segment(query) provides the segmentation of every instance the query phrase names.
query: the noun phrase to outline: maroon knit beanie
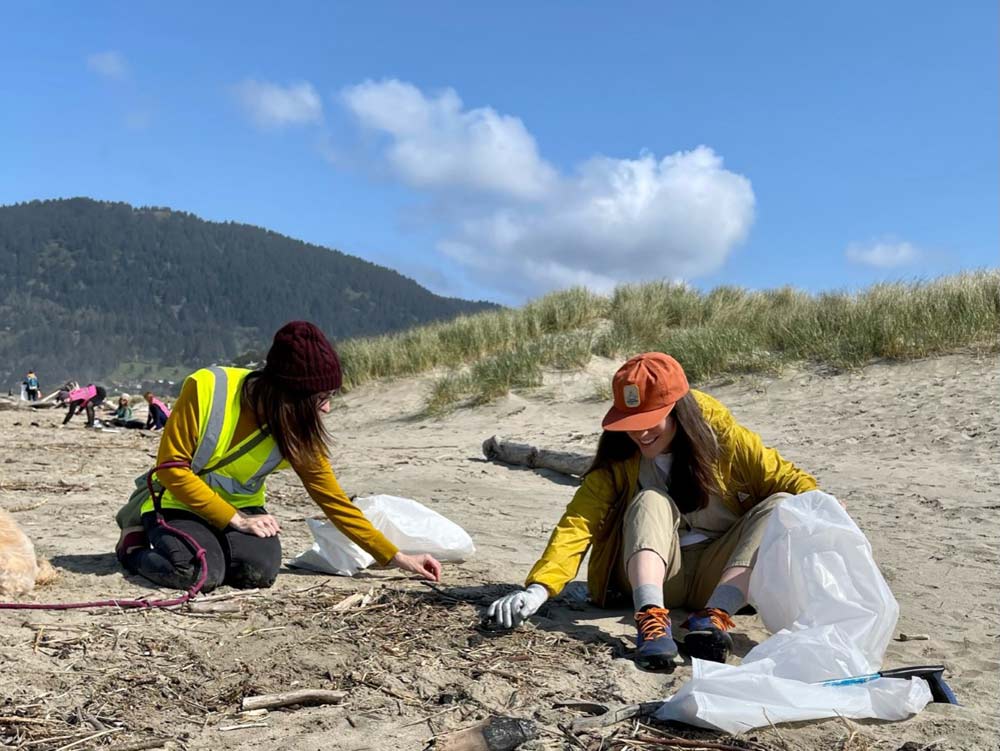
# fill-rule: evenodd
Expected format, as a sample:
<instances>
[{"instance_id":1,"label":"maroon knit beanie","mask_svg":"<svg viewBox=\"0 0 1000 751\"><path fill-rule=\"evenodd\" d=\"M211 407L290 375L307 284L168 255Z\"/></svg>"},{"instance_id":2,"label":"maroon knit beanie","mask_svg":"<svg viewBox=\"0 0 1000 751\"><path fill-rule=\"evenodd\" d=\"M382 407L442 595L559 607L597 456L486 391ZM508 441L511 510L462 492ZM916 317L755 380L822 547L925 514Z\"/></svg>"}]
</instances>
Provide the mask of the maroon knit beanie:
<instances>
[{"instance_id":1,"label":"maroon knit beanie","mask_svg":"<svg viewBox=\"0 0 1000 751\"><path fill-rule=\"evenodd\" d=\"M343 382L338 355L320 329L312 323L304 321L291 321L276 332L272 345L267 355L264 372L281 385L291 390L309 394L338 390Z\"/></svg>"}]
</instances>

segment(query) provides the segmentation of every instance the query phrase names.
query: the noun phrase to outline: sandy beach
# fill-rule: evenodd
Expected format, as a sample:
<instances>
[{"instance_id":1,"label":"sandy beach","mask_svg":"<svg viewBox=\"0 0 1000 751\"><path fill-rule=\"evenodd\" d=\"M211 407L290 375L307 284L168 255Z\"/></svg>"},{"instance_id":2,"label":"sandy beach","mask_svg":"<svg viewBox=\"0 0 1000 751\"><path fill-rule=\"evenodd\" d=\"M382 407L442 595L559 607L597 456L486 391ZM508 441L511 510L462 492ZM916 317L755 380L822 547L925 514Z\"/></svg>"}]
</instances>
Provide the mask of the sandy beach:
<instances>
[{"instance_id":1,"label":"sandy beach","mask_svg":"<svg viewBox=\"0 0 1000 751\"><path fill-rule=\"evenodd\" d=\"M594 395L619 363L595 359L584 373L547 373L545 386L435 419L420 415L431 377L370 384L344 395L330 416L335 471L349 494L388 493L418 499L466 528L478 548L471 561L448 565L436 590L392 571L372 571L348 580L284 568L274 589L231 600L231 612L5 611L0 614L0 735L14 749L115 748L134 741L164 739L168 749L421 749L437 734L469 726L493 714L531 718L541 730L523 749L600 748L598 735L571 741L558 727L580 713L553 706L563 701L636 702L666 697L691 675L687 665L669 676L639 672L629 658L634 632L630 612L597 610L559 598L518 632L496 636L478 629L484 605L522 581L574 490L576 481L559 474L486 462L480 444L493 434L551 449L592 452L606 405ZM935 704L908 721L896 723L826 721L752 731L747 736L776 749L996 749L1000 732L1000 605L997 586L1000 567L1000 474L997 467L1000 379L995 355L957 354L904 363L877 363L858 371L829 374L807 369L700 385L841 500L872 543L877 560L901 607L897 632L928 634L928 641L892 641L885 666L943 663L961 706ZM134 476L151 467L159 438L144 431L101 432L84 429L82 417L61 428L62 410L0 410L0 507L8 509L59 573L58 579L25 599L58 602L154 594L140 578L124 576L112 552L117 536L114 513L129 494ZM286 560L312 544L303 518L319 513L292 474L285 471L269 482L269 509L281 520ZM345 690L342 704L240 716L241 697L304 688ZM757 616L736 618L740 654L767 636ZM366 606L333 610L333 606L359 591L372 594ZM606 736L629 727L606 727Z\"/></svg>"}]
</instances>

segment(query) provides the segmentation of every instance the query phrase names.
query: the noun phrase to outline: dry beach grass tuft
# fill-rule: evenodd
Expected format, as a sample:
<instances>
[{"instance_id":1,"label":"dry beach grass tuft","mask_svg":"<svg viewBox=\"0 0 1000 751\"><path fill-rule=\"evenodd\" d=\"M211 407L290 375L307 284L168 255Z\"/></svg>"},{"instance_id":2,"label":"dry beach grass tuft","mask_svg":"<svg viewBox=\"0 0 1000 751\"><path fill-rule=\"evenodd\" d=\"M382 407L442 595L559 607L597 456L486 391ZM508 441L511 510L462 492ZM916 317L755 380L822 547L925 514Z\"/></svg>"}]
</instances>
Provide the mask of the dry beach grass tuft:
<instances>
[{"instance_id":1,"label":"dry beach grass tuft","mask_svg":"<svg viewBox=\"0 0 1000 751\"><path fill-rule=\"evenodd\" d=\"M1000 336L1000 272L980 271L922 282L882 284L855 293L837 292L810 294L790 288L756 291L723 286L704 293L685 285L663 282L621 286L608 298L578 288L546 296L520 309L490 312L383 337L345 341L340 347L351 387L374 379L398 377L444 368L449 371L436 381L425 406L430 413L439 414L467 398L472 405L485 403L516 389L540 385L544 369L571 370L583 368L594 354L618 360L642 351L665 351L679 359L693 383L729 373L777 373L788 363L805 362L835 369L855 368L875 359L904 360L970 347L993 352Z\"/></svg>"}]
</instances>

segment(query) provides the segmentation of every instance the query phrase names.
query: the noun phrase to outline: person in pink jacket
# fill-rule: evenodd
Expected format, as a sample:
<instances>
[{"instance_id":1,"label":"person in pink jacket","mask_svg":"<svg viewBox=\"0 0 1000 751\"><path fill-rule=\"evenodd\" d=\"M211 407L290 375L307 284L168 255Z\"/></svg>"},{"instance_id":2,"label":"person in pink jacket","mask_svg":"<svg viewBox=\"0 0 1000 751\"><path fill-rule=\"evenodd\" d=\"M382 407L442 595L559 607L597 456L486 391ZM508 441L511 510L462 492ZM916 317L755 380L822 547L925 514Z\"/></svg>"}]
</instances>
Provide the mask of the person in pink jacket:
<instances>
[{"instance_id":1,"label":"person in pink jacket","mask_svg":"<svg viewBox=\"0 0 1000 751\"><path fill-rule=\"evenodd\" d=\"M91 428L95 427L95 407L105 401L107 391L101 386L91 384L81 387L74 383L69 383L60 393L58 398L69 405L68 411L63 421L63 425L67 424L76 413L85 411L87 418L86 427Z\"/></svg>"},{"instance_id":2,"label":"person in pink jacket","mask_svg":"<svg viewBox=\"0 0 1000 751\"><path fill-rule=\"evenodd\" d=\"M164 426L171 412L168 406L163 402L154 396L153 392L145 392L144 397L149 406L149 410L146 425L146 429L161 430Z\"/></svg>"}]
</instances>

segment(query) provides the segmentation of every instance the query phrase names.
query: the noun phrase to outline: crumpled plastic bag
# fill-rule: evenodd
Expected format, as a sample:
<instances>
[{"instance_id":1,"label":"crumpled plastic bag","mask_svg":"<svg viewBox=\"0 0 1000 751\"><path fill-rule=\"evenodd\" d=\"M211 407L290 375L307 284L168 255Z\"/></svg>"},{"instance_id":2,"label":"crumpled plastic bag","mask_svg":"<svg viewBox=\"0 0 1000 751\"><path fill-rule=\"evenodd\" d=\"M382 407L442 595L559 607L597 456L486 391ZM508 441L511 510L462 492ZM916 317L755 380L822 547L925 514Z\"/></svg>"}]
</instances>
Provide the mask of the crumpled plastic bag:
<instances>
[{"instance_id":1,"label":"crumpled plastic bag","mask_svg":"<svg viewBox=\"0 0 1000 751\"><path fill-rule=\"evenodd\" d=\"M405 554L428 553L443 562L456 562L466 560L476 552L471 538L462 527L414 500L390 495L376 495L354 499L355 503L373 525ZM374 563L374 558L350 540L328 521L307 518L306 522L314 537L313 547L289 562L290 566L349 577Z\"/></svg>"},{"instance_id":2,"label":"crumpled plastic bag","mask_svg":"<svg viewBox=\"0 0 1000 751\"><path fill-rule=\"evenodd\" d=\"M749 598L773 636L752 649L738 665L726 665L693 659L693 678L656 711L656 717L734 733L775 723L837 717L898 720L921 711L931 699L929 686L921 679L880 678L866 683L844 686L820 686L818 681L877 673L898 617L898 605L875 563L868 540L833 496L815 490L785 500L770 514L750 582Z\"/></svg>"},{"instance_id":3,"label":"crumpled plastic bag","mask_svg":"<svg viewBox=\"0 0 1000 751\"><path fill-rule=\"evenodd\" d=\"M697 660L693 660L693 679L686 684L657 711L656 718L674 720L734 734L773 723L831 718L840 715L851 719L876 718L887 720L902 720L922 710L931 699L930 689L925 681L918 679L880 678L866 683L846 686L822 686L776 676L773 672L775 665L770 659L737 666Z\"/></svg>"}]
</instances>

